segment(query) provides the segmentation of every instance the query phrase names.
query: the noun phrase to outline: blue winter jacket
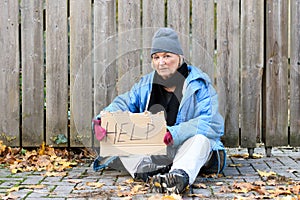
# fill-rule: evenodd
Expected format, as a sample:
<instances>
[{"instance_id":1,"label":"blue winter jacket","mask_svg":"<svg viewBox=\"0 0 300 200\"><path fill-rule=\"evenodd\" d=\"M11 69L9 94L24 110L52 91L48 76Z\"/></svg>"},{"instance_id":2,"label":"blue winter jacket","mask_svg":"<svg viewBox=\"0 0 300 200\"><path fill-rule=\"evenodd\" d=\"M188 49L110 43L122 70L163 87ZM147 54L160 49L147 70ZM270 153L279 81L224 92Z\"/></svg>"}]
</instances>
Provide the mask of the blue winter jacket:
<instances>
[{"instance_id":1,"label":"blue winter jacket","mask_svg":"<svg viewBox=\"0 0 300 200\"><path fill-rule=\"evenodd\" d=\"M186 79L183 88L183 96L179 106L176 122L173 126L167 126L167 128L170 132L174 141L174 148L181 144L189 138L197 134L205 135L210 141L212 150L224 150L224 147L220 139L224 132L224 121L218 110L218 99L217 94L211 83L210 78L198 68L193 66L188 66L189 74ZM139 82L134 85L129 92L127 92L116 97L110 105L103 110L107 111L129 111L135 113L146 112L152 89L152 83L154 75L154 71L142 77Z\"/></svg>"}]
</instances>

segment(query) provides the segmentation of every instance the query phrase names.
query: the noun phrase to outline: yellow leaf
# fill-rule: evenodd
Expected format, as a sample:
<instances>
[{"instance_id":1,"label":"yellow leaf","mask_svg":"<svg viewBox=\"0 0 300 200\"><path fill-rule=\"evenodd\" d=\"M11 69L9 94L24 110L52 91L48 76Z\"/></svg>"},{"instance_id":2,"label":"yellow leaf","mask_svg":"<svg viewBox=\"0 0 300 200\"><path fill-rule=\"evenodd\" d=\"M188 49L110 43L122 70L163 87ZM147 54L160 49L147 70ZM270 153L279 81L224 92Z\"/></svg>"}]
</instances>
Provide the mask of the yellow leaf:
<instances>
[{"instance_id":1,"label":"yellow leaf","mask_svg":"<svg viewBox=\"0 0 300 200\"><path fill-rule=\"evenodd\" d=\"M154 182L154 186L157 187L162 187L160 183L158 182Z\"/></svg>"},{"instance_id":2,"label":"yellow leaf","mask_svg":"<svg viewBox=\"0 0 300 200\"><path fill-rule=\"evenodd\" d=\"M180 195L174 194L170 194L172 195L166 195L161 198L161 200L182 200L182 197Z\"/></svg>"},{"instance_id":3,"label":"yellow leaf","mask_svg":"<svg viewBox=\"0 0 300 200\"><path fill-rule=\"evenodd\" d=\"M164 196L160 199L163 200L175 200L175 198L171 196L167 195L168 196Z\"/></svg>"},{"instance_id":4,"label":"yellow leaf","mask_svg":"<svg viewBox=\"0 0 300 200\"><path fill-rule=\"evenodd\" d=\"M45 143L44 141L41 145L41 149L40 147L38 154L40 155L44 155L45 153Z\"/></svg>"},{"instance_id":5,"label":"yellow leaf","mask_svg":"<svg viewBox=\"0 0 300 200\"><path fill-rule=\"evenodd\" d=\"M260 154L253 153L252 158L257 159L264 157L262 156L264 155Z\"/></svg>"},{"instance_id":6,"label":"yellow leaf","mask_svg":"<svg viewBox=\"0 0 300 200\"><path fill-rule=\"evenodd\" d=\"M8 193L12 192L19 191L20 187L19 186L15 186L17 187L13 187L8 189L7 190Z\"/></svg>"},{"instance_id":7,"label":"yellow leaf","mask_svg":"<svg viewBox=\"0 0 300 200\"><path fill-rule=\"evenodd\" d=\"M238 163L236 164L230 164L227 166L232 167L242 167L242 164Z\"/></svg>"},{"instance_id":8,"label":"yellow leaf","mask_svg":"<svg viewBox=\"0 0 300 200\"><path fill-rule=\"evenodd\" d=\"M87 182L86 185L92 187L100 188L105 185L105 183L93 182Z\"/></svg>"},{"instance_id":9,"label":"yellow leaf","mask_svg":"<svg viewBox=\"0 0 300 200\"><path fill-rule=\"evenodd\" d=\"M262 177L266 177L275 176L276 174L276 173L271 171L269 172L257 170L258 174Z\"/></svg>"},{"instance_id":10,"label":"yellow leaf","mask_svg":"<svg viewBox=\"0 0 300 200\"><path fill-rule=\"evenodd\" d=\"M25 186L24 187L24 188L31 189L41 189L47 187L44 185L27 185Z\"/></svg>"},{"instance_id":11,"label":"yellow leaf","mask_svg":"<svg viewBox=\"0 0 300 200\"><path fill-rule=\"evenodd\" d=\"M143 187L142 185L136 185L132 188L132 192L135 193L139 192Z\"/></svg>"},{"instance_id":12,"label":"yellow leaf","mask_svg":"<svg viewBox=\"0 0 300 200\"><path fill-rule=\"evenodd\" d=\"M129 184L134 183L134 180L131 178L124 181L126 182L124 183Z\"/></svg>"},{"instance_id":13,"label":"yellow leaf","mask_svg":"<svg viewBox=\"0 0 300 200\"><path fill-rule=\"evenodd\" d=\"M46 176L51 177L55 177L66 176L67 174L67 172L52 172L48 171L43 175Z\"/></svg>"}]
</instances>

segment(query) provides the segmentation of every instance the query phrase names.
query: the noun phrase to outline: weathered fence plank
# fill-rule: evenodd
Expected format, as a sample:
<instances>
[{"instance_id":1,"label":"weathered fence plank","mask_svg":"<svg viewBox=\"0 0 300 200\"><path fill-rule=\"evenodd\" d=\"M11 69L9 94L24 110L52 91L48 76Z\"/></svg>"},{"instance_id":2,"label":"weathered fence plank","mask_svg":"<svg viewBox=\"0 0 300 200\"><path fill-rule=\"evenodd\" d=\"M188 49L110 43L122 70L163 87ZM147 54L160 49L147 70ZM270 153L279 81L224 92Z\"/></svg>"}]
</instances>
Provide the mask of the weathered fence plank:
<instances>
[{"instance_id":1,"label":"weathered fence plank","mask_svg":"<svg viewBox=\"0 0 300 200\"><path fill-rule=\"evenodd\" d=\"M223 116L225 120L225 135L223 139L225 145L232 146L239 146L239 34L240 29L239 24L239 0L232 0L230 1L218 1L217 6L217 86L219 95L219 99L220 111Z\"/></svg>"},{"instance_id":2,"label":"weathered fence plank","mask_svg":"<svg viewBox=\"0 0 300 200\"><path fill-rule=\"evenodd\" d=\"M263 132L264 136L264 140L266 147L269 147L288 144L288 36L288 1L268 0L266 4L266 47L266 87L264 92L266 92L264 101L265 111L264 120L265 129Z\"/></svg>"},{"instance_id":3,"label":"weathered fence plank","mask_svg":"<svg viewBox=\"0 0 300 200\"><path fill-rule=\"evenodd\" d=\"M16 146L20 146L20 103L19 86L20 82L19 71L20 67L19 38L19 7L18 0L11 0L7 1L0 1L0 26L1 24L0 33L0 70L0 105L1 109L0 116L0 139L7 145Z\"/></svg>"},{"instance_id":4,"label":"weathered fence plank","mask_svg":"<svg viewBox=\"0 0 300 200\"><path fill-rule=\"evenodd\" d=\"M68 137L68 88L68 30L67 7L67 0L61 0L57 1L47 0L46 3L46 134L46 144L53 144L53 142L59 142L58 135Z\"/></svg>"},{"instance_id":5,"label":"weathered fence plank","mask_svg":"<svg viewBox=\"0 0 300 200\"><path fill-rule=\"evenodd\" d=\"M150 51L152 42L152 38L155 32L158 28L159 27L164 27L165 21L165 13L164 4L161 3L161 0L143 0L143 13L142 24L143 28L142 30L143 38L142 36L143 42L143 53L142 70L142 74L144 74L148 73L153 70L151 67L151 58Z\"/></svg>"},{"instance_id":6,"label":"weathered fence plank","mask_svg":"<svg viewBox=\"0 0 300 200\"><path fill-rule=\"evenodd\" d=\"M92 97L92 70L93 66L91 62L92 56L92 22L91 1L81 0L71 0L70 3L70 85L71 105L70 110L71 110L70 133L70 145L74 147L79 146L91 146L91 122L93 114L92 107L93 102Z\"/></svg>"},{"instance_id":7,"label":"weathered fence plank","mask_svg":"<svg viewBox=\"0 0 300 200\"><path fill-rule=\"evenodd\" d=\"M116 4L114 0L95 0L94 3L94 115L97 115L103 108L109 104L116 95L116 89L115 89L117 78L116 59L117 55L116 46L116 20L115 16Z\"/></svg>"},{"instance_id":8,"label":"weathered fence plank","mask_svg":"<svg viewBox=\"0 0 300 200\"><path fill-rule=\"evenodd\" d=\"M22 145L27 146L39 146L44 140L44 64L44 56L43 27L43 1L22 0L21 3L21 37L22 45L21 43L22 53Z\"/></svg>"},{"instance_id":9,"label":"weathered fence plank","mask_svg":"<svg viewBox=\"0 0 300 200\"><path fill-rule=\"evenodd\" d=\"M241 60L241 124L241 147L255 148L258 141L259 141L261 132L261 99L262 87L261 89L263 70L263 27L264 7L263 0L257 0L253 1L241 1L241 54L240 52Z\"/></svg>"},{"instance_id":10,"label":"weathered fence plank","mask_svg":"<svg viewBox=\"0 0 300 200\"><path fill-rule=\"evenodd\" d=\"M290 65L291 63L290 72L290 144L293 146L300 146L300 0L295 0L291 1L290 0L291 20L290 27L291 31L290 44L291 47L290 52Z\"/></svg>"},{"instance_id":11,"label":"weathered fence plank","mask_svg":"<svg viewBox=\"0 0 300 200\"><path fill-rule=\"evenodd\" d=\"M118 3L118 51L117 58L118 78L117 89L119 94L123 93L129 90L133 85L139 79L141 72L140 66L141 64L140 59L141 49L141 11L140 13L141 6L140 1L130 0L119 0Z\"/></svg>"},{"instance_id":12,"label":"weathered fence plank","mask_svg":"<svg viewBox=\"0 0 300 200\"><path fill-rule=\"evenodd\" d=\"M208 74L214 84L215 80L215 65L214 61L215 41L215 5L214 1L200 0L193 0L192 3L192 40L190 41L192 50L191 55L191 63L194 65L199 66L202 70Z\"/></svg>"},{"instance_id":13,"label":"weathered fence plank","mask_svg":"<svg viewBox=\"0 0 300 200\"><path fill-rule=\"evenodd\" d=\"M111 102L116 95L116 84L117 78L116 59L117 55L116 44L117 39L116 34L116 2L113 0L94 0L94 58L94 117L106 106ZM93 138L92 142L94 147L100 146L99 142Z\"/></svg>"},{"instance_id":14,"label":"weathered fence plank","mask_svg":"<svg viewBox=\"0 0 300 200\"><path fill-rule=\"evenodd\" d=\"M190 49L189 42L190 34L189 30L190 24L190 1L173 0L171 1L167 1L167 22L168 26L172 28L178 32L180 43L181 43L185 58L188 60L190 59Z\"/></svg>"}]
</instances>

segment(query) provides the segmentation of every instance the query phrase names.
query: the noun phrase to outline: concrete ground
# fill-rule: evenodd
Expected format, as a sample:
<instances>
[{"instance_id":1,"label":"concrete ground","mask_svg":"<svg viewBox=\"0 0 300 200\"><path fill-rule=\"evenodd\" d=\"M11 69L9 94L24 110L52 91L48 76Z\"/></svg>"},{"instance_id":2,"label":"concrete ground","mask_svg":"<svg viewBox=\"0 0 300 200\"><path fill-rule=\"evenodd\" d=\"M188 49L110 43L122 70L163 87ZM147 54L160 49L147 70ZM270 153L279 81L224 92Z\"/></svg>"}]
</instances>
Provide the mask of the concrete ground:
<instances>
[{"instance_id":1,"label":"concrete ground","mask_svg":"<svg viewBox=\"0 0 300 200\"><path fill-rule=\"evenodd\" d=\"M151 190L150 185L139 182L134 182L129 175L112 169L107 169L100 172L94 172L92 168L92 161L87 162L66 172L48 174L44 171L40 172L30 172L13 174L6 168L0 168L0 198L5 199L24 199L28 200L47 199L55 200L76 199L149 199L151 200L156 199L299 199L300 195L299 191L300 187L300 148L283 147L273 148L271 157L266 157L264 148L260 147L254 149L254 155L256 158L250 159L246 157L247 149L231 148L227 149L227 166L221 177L207 176L209 177L199 176L190 190L183 195L167 194L158 194Z\"/></svg>"}]
</instances>

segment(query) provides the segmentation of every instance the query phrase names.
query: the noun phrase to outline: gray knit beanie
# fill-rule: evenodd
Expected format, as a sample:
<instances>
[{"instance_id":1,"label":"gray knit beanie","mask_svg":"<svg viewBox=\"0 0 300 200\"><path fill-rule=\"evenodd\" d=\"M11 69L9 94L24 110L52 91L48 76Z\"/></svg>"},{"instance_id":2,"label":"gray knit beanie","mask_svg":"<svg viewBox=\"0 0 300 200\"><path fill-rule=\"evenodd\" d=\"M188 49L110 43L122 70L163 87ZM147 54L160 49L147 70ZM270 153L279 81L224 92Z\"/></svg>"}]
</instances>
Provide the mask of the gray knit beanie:
<instances>
[{"instance_id":1,"label":"gray knit beanie","mask_svg":"<svg viewBox=\"0 0 300 200\"><path fill-rule=\"evenodd\" d=\"M151 56L155 53L162 52L166 52L173 53L179 55L183 55L183 53L178 37L177 33L172 29L170 28L160 28L154 35L152 41Z\"/></svg>"}]
</instances>

